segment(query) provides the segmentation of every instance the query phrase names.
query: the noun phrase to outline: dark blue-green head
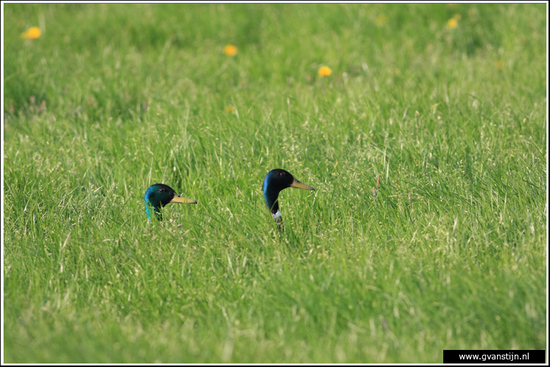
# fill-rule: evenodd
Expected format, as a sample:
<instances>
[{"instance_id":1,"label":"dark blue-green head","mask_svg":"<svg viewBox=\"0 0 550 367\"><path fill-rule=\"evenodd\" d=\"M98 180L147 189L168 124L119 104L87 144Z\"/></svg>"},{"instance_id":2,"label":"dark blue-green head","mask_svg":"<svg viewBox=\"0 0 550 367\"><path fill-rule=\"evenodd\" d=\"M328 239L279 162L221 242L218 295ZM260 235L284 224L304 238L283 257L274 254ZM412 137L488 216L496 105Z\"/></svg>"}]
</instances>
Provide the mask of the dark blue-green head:
<instances>
[{"instance_id":1,"label":"dark blue-green head","mask_svg":"<svg viewBox=\"0 0 550 367\"><path fill-rule=\"evenodd\" d=\"M288 171L281 169L274 169L267 174L264 180L262 188L265 202L272 215L279 225L281 229L281 214L279 210L278 197L281 190L291 187L307 190L315 190L314 188L302 183L292 176Z\"/></svg>"},{"instance_id":2,"label":"dark blue-green head","mask_svg":"<svg viewBox=\"0 0 550 367\"><path fill-rule=\"evenodd\" d=\"M147 214L147 218L151 221L151 207L159 220L163 219L160 210L161 208L170 203L180 203L197 204L197 201L191 199L185 198L179 195L170 187L167 185L159 183L152 185L146 190L144 198L145 205L145 209Z\"/></svg>"}]
</instances>

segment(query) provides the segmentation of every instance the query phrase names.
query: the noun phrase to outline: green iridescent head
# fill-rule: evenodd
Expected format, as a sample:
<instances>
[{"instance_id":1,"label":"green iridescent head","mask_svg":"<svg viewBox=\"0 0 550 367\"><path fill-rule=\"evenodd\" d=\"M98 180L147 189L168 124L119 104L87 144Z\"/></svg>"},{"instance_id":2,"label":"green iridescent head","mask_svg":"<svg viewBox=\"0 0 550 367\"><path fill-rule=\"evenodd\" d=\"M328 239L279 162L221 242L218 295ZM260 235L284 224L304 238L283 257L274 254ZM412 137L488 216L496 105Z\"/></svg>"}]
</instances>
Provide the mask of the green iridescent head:
<instances>
[{"instance_id":1,"label":"green iridescent head","mask_svg":"<svg viewBox=\"0 0 550 367\"><path fill-rule=\"evenodd\" d=\"M150 186L146 191L144 198L145 205L145 209L147 214L147 218L151 221L151 207L155 213L156 217L160 220L162 219L162 215L159 209L170 203L180 203L197 204L197 201L191 199L185 198L177 194L172 188L167 185L158 183Z\"/></svg>"},{"instance_id":2,"label":"green iridescent head","mask_svg":"<svg viewBox=\"0 0 550 367\"><path fill-rule=\"evenodd\" d=\"M280 191L290 187L308 190L315 190L313 187L303 184L295 178L288 171L281 169L273 169L265 177L262 187L265 202L267 207L278 224L278 227L281 228L282 224L281 214L279 210L278 198Z\"/></svg>"}]
</instances>

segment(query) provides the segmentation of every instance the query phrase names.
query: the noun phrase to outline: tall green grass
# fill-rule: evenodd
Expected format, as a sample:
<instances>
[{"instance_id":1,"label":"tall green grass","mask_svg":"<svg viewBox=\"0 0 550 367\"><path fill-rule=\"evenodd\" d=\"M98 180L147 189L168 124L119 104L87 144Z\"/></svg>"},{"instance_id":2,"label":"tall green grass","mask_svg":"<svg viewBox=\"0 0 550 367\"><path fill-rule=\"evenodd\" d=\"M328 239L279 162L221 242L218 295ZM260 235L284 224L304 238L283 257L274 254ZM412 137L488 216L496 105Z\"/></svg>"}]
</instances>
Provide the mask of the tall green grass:
<instances>
[{"instance_id":1,"label":"tall green grass","mask_svg":"<svg viewBox=\"0 0 550 367\"><path fill-rule=\"evenodd\" d=\"M546 345L547 199L546 174L546 5L443 4L355 5L226 4L206 5L4 4L4 362L441 362L443 349L544 349ZM263 202L260 185L267 171L283 167L317 191L284 190L280 198L285 230L279 233ZM143 203L144 189L157 181L167 184L200 204L166 206L163 223L147 224ZM36 24L44 31L39 39L23 40L19 34ZM239 47L235 58L223 54L226 43ZM329 77L318 77L317 70L325 64L334 71ZM447 26L450 18L457 19L457 28Z\"/></svg>"}]
</instances>

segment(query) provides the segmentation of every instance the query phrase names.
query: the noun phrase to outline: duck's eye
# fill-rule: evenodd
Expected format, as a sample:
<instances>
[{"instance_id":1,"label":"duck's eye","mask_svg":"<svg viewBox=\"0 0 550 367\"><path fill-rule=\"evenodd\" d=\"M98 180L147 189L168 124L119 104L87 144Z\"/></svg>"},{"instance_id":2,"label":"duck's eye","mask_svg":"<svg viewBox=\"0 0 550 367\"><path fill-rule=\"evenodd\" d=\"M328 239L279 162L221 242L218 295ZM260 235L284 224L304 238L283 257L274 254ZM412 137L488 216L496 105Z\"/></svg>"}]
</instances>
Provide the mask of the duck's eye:
<instances>
[{"instance_id":1,"label":"duck's eye","mask_svg":"<svg viewBox=\"0 0 550 367\"><path fill-rule=\"evenodd\" d=\"M284 172L280 172L279 175L281 177L283 177L287 174Z\"/></svg>"},{"instance_id":2,"label":"duck's eye","mask_svg":"<svg viewBox=\"0 0 550 367\"><path fill-rule=\"evenodd\" d=\"M165 188L161 188L157 191L160 192L166 192L166 189Z\"/></svg>"}]
</instances>

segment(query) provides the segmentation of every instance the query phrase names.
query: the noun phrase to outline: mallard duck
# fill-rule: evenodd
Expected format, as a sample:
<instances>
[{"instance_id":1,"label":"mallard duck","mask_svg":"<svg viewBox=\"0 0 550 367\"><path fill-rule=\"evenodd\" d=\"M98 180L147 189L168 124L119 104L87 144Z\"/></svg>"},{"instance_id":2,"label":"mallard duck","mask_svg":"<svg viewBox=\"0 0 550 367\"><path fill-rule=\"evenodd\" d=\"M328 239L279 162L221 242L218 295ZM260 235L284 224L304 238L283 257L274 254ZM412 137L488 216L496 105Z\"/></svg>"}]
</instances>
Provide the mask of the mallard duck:
<instances>
[{"instance_id":1,"label":"mallard duck","mask_svg":"<svg viewBox=\"0 0 550 367\"><path fill-rule=\"evenodd\" d=\"M273 169L265 177L262 188L265 202L272 215L276 222L279 229L282 229L282 218L279 209L278 198L280 191L289 187L298 188L306 190L315 190L314 188L302 183L295 178L288 171L281 169Z\"/></svg>"},{"instance_id":2,"label":"mallard duck","mask_svg":"<svg viewBox=\"0 0 550 367\"><path fill-rule=\"evenodd\" d=\"M169 186L161 183L156 184L152 185L146 190L144 198L145 208L147 215L148 220L151 221L151 207L152 207L158 220L162 220L162 215L159 209L170 203L180 203L197 204L197 201L191 199L185 198L179 195Z\"/></svg>"}]
</instances>

